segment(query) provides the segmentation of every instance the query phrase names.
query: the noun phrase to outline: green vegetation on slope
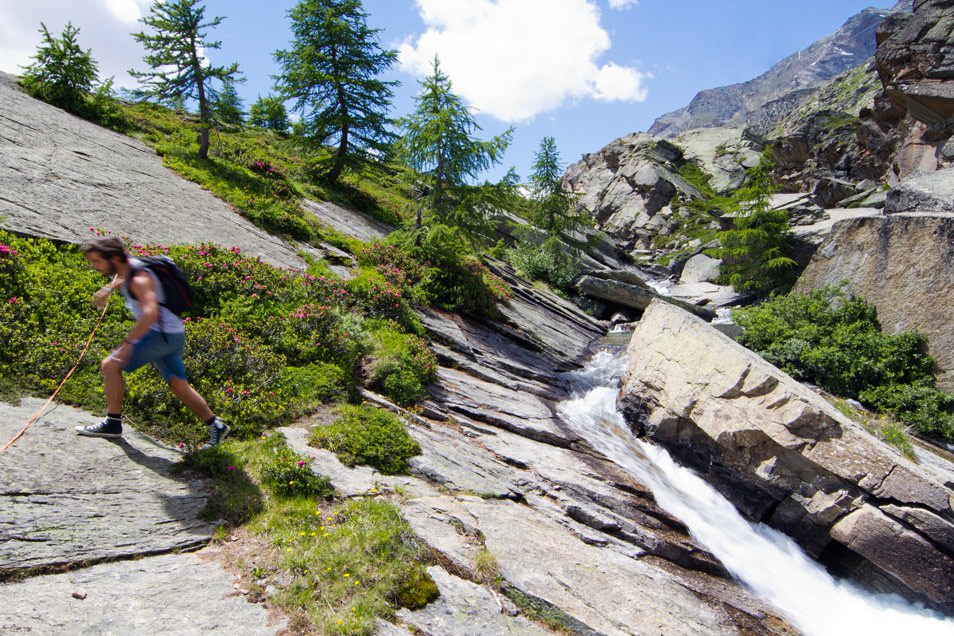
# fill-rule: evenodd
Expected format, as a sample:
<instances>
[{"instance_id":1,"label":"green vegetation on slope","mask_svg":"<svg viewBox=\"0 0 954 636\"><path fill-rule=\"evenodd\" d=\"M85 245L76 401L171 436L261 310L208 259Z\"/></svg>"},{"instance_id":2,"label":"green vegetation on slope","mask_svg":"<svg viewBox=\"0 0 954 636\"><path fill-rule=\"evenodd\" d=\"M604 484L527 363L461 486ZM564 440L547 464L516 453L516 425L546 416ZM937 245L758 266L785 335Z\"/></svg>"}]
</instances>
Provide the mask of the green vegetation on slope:
<instances>
[{"instance_id":1,"label":"green vegetation on slope","mask_svg":"<svg viewBox=\"0 0 954 636\"><path fill-rule=\"evenodd\" d=\"M421 331L410 310L411 286L399 287L385 278L401 276L396 268L367 269L368 274L348 281L277 268L242 255L238 249L206 245L174 247L135 245L134 254L166 253L178 262L194 285L196 305L187 323L186 367L195 386L228 421L239 438L253 436L268 428L283 424L323 403L344 399L362 384L361 365L374 367L374 387L410 406L435 373L436 360L417 332ZM97 318L90 306L91 294L104 282L74 246L55 244L47 240L23 238L0 230L0 337L6 345L0 351L0 382L30 392L49 393L72 366ZM154 372L142 370L128 376L127 414L164 439L190 446L199 441L201 429ZM60 399L95 411L104 408L99 362L129 328L130 315L116 299L110 307L84 361L60 393Z\"/></svg>"},{"instance_id":2,"label":"green vegetation on slope","mask_svg":"<svg viewBox=\"0 0 954 636\"><path fill-rule=\"evenodd\" d=\"M859 400L867 406L889 413L924 437L954 442L954 397L935 388L932 372L933 360L926 354L924 338L913 331L892 335L883 333L874 307L859 298L849 297L841 288L826 287L807 294L778 297L755 307L734 310L733 317L745 330L740 341L798 380L813 383L840 396Z\"/></svg>"}]
</instances>

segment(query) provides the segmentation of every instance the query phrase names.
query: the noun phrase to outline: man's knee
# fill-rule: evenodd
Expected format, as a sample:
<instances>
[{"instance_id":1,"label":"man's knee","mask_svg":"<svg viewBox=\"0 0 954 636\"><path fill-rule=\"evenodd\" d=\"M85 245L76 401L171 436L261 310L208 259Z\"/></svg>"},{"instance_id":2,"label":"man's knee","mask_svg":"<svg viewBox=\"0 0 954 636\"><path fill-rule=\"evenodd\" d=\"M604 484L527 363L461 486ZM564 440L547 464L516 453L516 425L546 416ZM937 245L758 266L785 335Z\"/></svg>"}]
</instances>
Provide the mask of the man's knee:
<instances>
[{"instance_id":1,"label":"man's knee","mask_svg":"<svg viewBox=\"0 0 954 636\"><path fill-rule=\"evenodd\" d=\"M111 375L121 373L123 366L123 362L111 354L101 361L101 370L104 375Z\"/></svg>"}]
</instances>

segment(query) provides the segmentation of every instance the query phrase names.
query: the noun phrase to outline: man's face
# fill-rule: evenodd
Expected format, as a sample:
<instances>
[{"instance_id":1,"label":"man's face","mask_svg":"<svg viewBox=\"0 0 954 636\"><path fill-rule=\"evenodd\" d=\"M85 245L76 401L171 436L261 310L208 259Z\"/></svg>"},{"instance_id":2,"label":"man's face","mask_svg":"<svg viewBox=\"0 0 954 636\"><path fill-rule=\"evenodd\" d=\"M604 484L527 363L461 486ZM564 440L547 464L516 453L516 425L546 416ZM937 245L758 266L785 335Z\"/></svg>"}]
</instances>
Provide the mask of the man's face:
<instances>
[{"instance_id":1,"label":"man's face","mask_svg":"<svg viewBox=\"0 0 954 636\"><path fill-rule=\"evenodd\" d=\"M98 272L111 276L115 275L117 271L115 263L111 260L106 259L103 254L95 251L92 251L85 254L85 256L90 266Z\"/></svg>"}]
</instances>

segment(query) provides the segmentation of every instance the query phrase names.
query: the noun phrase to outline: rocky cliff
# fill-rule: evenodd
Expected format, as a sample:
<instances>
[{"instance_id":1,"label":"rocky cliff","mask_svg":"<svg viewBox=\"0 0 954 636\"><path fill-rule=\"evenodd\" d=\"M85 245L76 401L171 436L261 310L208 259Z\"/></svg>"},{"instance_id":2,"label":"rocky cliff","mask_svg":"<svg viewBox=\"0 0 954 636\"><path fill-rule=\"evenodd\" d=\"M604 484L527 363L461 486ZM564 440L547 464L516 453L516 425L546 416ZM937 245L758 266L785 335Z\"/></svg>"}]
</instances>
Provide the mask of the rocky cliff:
<instances>
[{"instance_id":1,"label":"rocky cliff","mask_svg":"<svg viewBox=\"0 0 954 636\"><path fill-rule=\"evenodd\" d=\"M950 309L954 304L954 214L898 214L877 218L859 218L838 223L819 248L814 258L798 281L795 292L802 293L824 285L836 285L845 280L849 292L861 296L877 307L879 319L884 330L891 333L915 329L927 338L929 352L935 359L938 388L954 392L954 318Z\"/></svg>"},{"instance_id":2,"label":"rocky cliff","mask_svg":"<svg viewBox=\"0 0 954 636\"><path fill-rule=\"evenodd\" d=\"M954 21L951 14L954 3L944 0L915 1L912 13L897 13L886 19L878 30L877 71L884 88L870 109L862 111L856 130L856 143L852 146L849 134L843 135L842 158L874 157L869 166L884 164L884 181L894 184L884 199L885 218L858 219L834 225L833 232L820 247L797 284L796 291L805 291L822 285L848 281L848 289L875 304L884 328L892 332L915 329L927 336L929 349L937 362L939 387L954 390L951 318L945 308L950 301L951 275L951 216L954 211L954 140Z\"/></svg>"},{"instance_id":3,"label":"rocky cliff","mask_svg":"<svg viewBox=\"0 0 954 636\"><path fill-rule=\"evenodd\" d=\"M933 171L951 164L954 159L954 143L950 142L954 117L954 38L950 16L951 4L943 1L914 1L913 12L893 12L878 26L877 49L872 62L832 81L802 106L780 121L778 130L772 133L779 181L789 190L829 190L840 180L856 183L865 179L893 186L911 175Z\"/></svg>"}]
</instances>

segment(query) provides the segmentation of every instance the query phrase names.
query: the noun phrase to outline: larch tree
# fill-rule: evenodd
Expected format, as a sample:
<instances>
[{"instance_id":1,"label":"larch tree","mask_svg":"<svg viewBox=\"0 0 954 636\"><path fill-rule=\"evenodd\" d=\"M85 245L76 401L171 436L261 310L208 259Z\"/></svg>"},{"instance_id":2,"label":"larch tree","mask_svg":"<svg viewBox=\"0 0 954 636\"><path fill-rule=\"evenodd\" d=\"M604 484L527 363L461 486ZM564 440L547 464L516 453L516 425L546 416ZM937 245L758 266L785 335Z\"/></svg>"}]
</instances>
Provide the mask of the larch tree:
<instances>
[{"instance_id":1,"label":"larch tree","mask_svg":"<svg viewBox=\"0 0 954 636\"><path fill-rule=\"evenodd\" d=\"M542 139L539 149L535 154L530 179L530 191L532 222L552 236L566 231L579 230L592 225L592 219L582 213L574 213L574 196L566 191L562 184L564 169L554 138L547 136Z\"/></svg>"},{"instance_id":2,"label":"larch tree","mask_svg":"<svg viewBox=\"0 0 954 636\"><path fill-rule=\"evenodd\" d=\"M252 104L249 114L249 124L256 127L268 129L283 134L287 134L290 124L286 107L281 97L268 95L270 96L260 97Z\"/></svg>"},{"instance_id":3,"label":"larch tree","mask_svg":"<svg viewBox=\"0 0 954 636\"><path fill-rule=\"evenodd\" d=\"M731 197L734 227L719 233L717 238L722 246L706 251L709 255L722 259L721 272L718 282L731 284L736 291L748 291L764 293L790 285L797 270L797 263L788 255L792 252L787 210L771 208L770 197L776 186L771 174L772 170L771 158L766 154L758 165L748 170L746 185Z\"/></svg>"},{"instance_id":4,"label":"larch tree","mask_svg":"<svg viewBox=\"0 0 954 636\"><path fill-rule=\"evenodd\" d=\"M238 125L243 124L245 117L244 105L236 89L235 82L231 79L226 79L222 84L221 90L213 92L212 108L214 121L225 124Z\"/></svg>"},{"instance_id":5,"label":"larch tree","mask_svg":"<svg viewBox=\"0 0 954 636\"><path fill-rule=\"evenodd\" d=\"M53 37L43 22L40 29L43 39L32 58L34 62L25 68L22 81L24 86L33 96L70 112L78 113L85 103L87 94L93 91L98 81L98 67L91 55L91 50L83 50L79 45L76 38L80 30L74 27L70 21L66 23L60 38Z\"/></svg>"},{"instance_id":6,"label":"larch tree","mask_svg":"<svg viewBox=\"0 0 954 636\"><path fill-rule=\"evenodd\" d=\"M283 99L293 101L292 110L301 114L301 124L298 128L309 142L336 147L323 177L330 183L335 183L345 168L358 165L386 151L393 138L388 117L395 81L384 81L378 77L390 68L397 58L397 51L381 49L377 30L367 26L367 16L359 0L301 0L289 13L293 38L288 49L276 51L274 57L280 68L275 87Z\"/></svg>"},{"instance_id":7,"label":"larch tree","mask_svg":"<svg viewBox=\"0 0 954 636\"><path fill-rule=\"evenodd\" d=\"M226 66L213 66L205 56L208 51L220 48L222 42L207 40L208 31L221 23L224 18L218 16L205 22L204 9L197 0L156 0L150 7L149 14L139 21L151 29L150 34L144 31L132 34L135 40L142 44L148 52L143 58L150 70L144 71L129 70L130 75L140 81L140 88L134 92L138 97L157 100L161 103L184 103L191 100L197 101L200 121L198 158L208 158L209 133L213 117L213 82L240 81L237 63Z\"/></svg>"},{"instance_id":8,"label":"larch tree","mask_svg":"<svg viewBox=\"0 0 954 636\"><path fill-rule=\"evenodd\" d=\"M474 137L481 129L471 112L454 92L450 78L441 71L439 61L435 56L432 74L421 81L421 90L415 98L415 111L400 121L401 133L397 146L398 157L421 176L424 182L424 203L437 222L460 228L472 236L485 230L486 193L493 197L498 191L510 189L515 181L515 174L509 173L502 183L483 192L474 191L473 183L482 172L499 163L512 137L512 128L485 142ZM421 227L420 213L416 224Z\"/></svg>"}]
</instances>

